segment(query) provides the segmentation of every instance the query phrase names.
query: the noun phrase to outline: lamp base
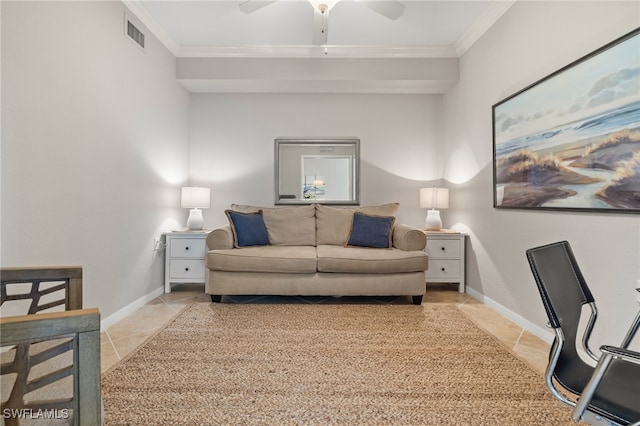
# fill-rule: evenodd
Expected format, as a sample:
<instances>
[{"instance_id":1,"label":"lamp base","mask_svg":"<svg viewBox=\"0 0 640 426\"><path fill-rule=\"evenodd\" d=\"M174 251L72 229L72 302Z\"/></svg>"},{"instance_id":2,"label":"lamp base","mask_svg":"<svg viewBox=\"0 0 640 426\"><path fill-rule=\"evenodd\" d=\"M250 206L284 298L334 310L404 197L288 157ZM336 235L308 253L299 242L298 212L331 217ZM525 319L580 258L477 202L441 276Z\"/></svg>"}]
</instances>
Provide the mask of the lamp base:
<instances>
[{"instance_id":1,"label":"lamp base","mask_svg":"<svg viewBox=\"0 0 640 426\"><path fill-rule=\"evenodd\" d=\"M204 218L203 220L202 210L196 208L190 210L190 214L187 223L187 228L190 230L202 230L204 223Z\"/></svg>"},{"instance_id":2,"label":"lamp base","mask_svg":"<svg viewBox=\"0 0 640 426\"><path fill-rule=\"evenodd\" d=\"M425 229L431 231L439 231L442 227L442 222L440 216L439 210L429 210L426 217L425 222Z\"/></svg>"}]
</instances>

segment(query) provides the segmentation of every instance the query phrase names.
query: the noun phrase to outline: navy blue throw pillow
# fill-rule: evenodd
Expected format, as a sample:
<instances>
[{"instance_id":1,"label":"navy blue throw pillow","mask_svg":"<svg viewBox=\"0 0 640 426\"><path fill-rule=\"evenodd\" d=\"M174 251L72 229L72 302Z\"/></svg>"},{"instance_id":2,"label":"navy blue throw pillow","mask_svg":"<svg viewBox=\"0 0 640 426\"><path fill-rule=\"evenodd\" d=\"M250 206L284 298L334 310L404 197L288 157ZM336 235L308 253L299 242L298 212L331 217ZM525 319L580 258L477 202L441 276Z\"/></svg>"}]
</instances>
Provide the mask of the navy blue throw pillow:
<instances>
[{"instance_id":1,"label":"navy blue throw pillow","mask_svg":"<svg viewBox=\"0 0 640 426\"><path fill-rule=\"evenodd\" d=\"M353 217L352 224L347 246L351 246L375 248L391 248L392 242L392 229L395 221L395 217L367 215L359 212L355 212Z\"/></svg>"},{"instance_id":2,"label":"navy blue throw pillow","mask_svg":"<svg viewBox=\"0 0 640 426\"><path fill-rule=\"evenodd\" d=\"M227 215L234 237L234 246L238 248L243 247L252 246L269 245L270 243L266 226L263 219L262 210L254 213L244 213L226 209L225 214Z\"/></svg>"}]
</instances>

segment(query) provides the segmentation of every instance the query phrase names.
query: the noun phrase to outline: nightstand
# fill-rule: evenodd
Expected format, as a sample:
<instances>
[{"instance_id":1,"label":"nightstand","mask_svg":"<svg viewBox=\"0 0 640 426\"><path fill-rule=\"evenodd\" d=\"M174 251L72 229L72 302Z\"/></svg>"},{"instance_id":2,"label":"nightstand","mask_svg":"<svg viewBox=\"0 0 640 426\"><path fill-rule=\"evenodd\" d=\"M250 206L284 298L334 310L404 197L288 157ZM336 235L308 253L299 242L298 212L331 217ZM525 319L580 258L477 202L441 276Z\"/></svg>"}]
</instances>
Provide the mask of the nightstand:
<instances>
[{"instance_id":1,"label":"nightstand","mask_svg":"<svg viewBox=\"0 0 640 426\"><path fill-rule=\"evenodd\" d=\"M206 244L206 239L210 230L204 230L202 231L177 231L164 233L166 247L165 252L165 293L171 293L171 283L206 283L207 271L205 265L205 259L207 251Z\"/></svg>"},{"instance_id":2,"label":"nightstand","mask_svg":"<svg viewBox=\"0 0 640 426\"><path fill-rule=\"evenodd\" d=\"M448 231L424 231L427 237L427 244L425 250L429 256L429 267L425 274L427 283L458 283L458 290L461 294L465 292L465 244L467 234Z\"/></svg>"}]
</instances>

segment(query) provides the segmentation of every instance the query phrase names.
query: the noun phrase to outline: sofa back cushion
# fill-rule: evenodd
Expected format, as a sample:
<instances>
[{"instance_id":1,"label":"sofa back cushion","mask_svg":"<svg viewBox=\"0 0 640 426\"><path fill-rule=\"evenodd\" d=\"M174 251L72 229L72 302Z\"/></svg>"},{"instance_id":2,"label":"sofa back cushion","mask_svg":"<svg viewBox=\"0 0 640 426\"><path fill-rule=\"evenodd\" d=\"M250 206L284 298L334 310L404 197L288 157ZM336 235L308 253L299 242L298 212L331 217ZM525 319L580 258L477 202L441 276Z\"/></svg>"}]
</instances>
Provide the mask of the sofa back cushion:
<instances>
[{"instance_id":1,"label":"sofa back cushion","mask_svg":"<svg viewBox=\"0 0 640 426\"><path fill-rule=\"evenodd\" d=\"M316 210L314 205L273 208L268 208L245 205L231 204L231 210L248 213L256 212L262 209L264 221L269 235L269 240L272 245L303 246L316 246Z\"/></svg>"},{"instance_id":2,"label":"sofa back cushion","mask_svg":"<svg viewBox=\"0 0 640 426\"><path fill-rule=\"evenodd\" d=\"M391 203L378 206L350 207L339 207L320 205L316 205L316 223L317 245L338 245L342 246L346 244L349 238L354 213L357 211L365 214L379 216L395 216L399 207L399 203Z\"/></svg>"}]
</instances>

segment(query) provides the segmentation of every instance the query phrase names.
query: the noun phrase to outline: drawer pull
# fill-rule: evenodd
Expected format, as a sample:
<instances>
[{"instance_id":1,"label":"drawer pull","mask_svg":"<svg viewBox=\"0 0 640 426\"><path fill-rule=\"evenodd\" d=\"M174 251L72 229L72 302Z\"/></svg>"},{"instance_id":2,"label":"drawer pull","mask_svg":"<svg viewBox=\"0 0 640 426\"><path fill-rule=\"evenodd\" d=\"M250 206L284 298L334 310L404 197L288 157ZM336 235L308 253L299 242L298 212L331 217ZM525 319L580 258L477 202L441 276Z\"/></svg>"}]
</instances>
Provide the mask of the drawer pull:
<instances>
[{"instance_id":1,"label":"drawer pull","mask_svg":"<svg viewBox=\"0 0 640 426\"><path fill-rule=\"evenodd\" d=\"M189 268L187 267L186 266L185 271L189 271ZM444 268L443 269L444 271Z\"/></svg>"},{"instance_id":2,"label":"drawer pull","mask_svg":"<svg viewBox=\"0 0 640 426\"><path fill-rule=\"evenodd\" d=\"M185 249L186 250L188 251L189 250L189 246L186 246Z\"/></svg>"},{"instance_id":3,"label":"drawer pull","mask_svg":"<svg viewBox=\"0 0 640 426\"><path fill-rule=\"evenodd\" d=\"M441 269L442 273L443 272L446 270L443 266Z\"/></svg>"},{"instance_id":4,"label":"drawer pull","mask_svg":"<svg viewBox=\"0 0 640 426\"><path fill-rule=\"evenodd\" d=\"M445 247L441 247L441 248L442 251L446 251L446 248Z\"/></svg>"}]
</instances>

